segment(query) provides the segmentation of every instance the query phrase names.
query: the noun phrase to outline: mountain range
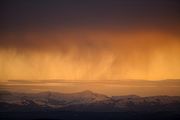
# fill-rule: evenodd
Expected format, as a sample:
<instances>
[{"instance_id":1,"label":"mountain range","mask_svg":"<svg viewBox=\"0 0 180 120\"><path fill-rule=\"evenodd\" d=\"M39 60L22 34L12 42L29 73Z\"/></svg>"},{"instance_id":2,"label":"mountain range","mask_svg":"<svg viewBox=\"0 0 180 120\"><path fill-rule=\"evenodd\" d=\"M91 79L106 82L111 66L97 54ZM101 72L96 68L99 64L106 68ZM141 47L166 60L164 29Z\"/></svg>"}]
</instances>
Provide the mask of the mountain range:
<instances>
[{"instance_id":1,"label":"mountain range","mask_svg":"<svg viewBox=\"0 0 180 120\"><path fill-rule=\"evenodd\" d=\"M67 111L88 112L112 112L133 111L137 112L140 111L170 111L174 111L179 113L180 109L180 96L156 96L142 97L134 95L120 96L112 96L110 97L105 95L92 92L92 91L87 90L82 92L74 93L65 93L51 92L29 93L24 93L5 91L0 91L0 112L27 111L27 112L36 111Z\"/></svg>"}]
</instances>

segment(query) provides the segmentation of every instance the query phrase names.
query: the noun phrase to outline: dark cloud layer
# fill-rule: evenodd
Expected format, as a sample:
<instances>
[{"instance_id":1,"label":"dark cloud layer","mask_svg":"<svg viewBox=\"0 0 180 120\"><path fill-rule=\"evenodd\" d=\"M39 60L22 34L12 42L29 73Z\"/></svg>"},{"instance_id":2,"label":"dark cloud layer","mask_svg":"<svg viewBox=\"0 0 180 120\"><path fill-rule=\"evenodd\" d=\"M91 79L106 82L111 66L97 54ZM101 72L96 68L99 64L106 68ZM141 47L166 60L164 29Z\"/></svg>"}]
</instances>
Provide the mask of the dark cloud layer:
<instances>
[{"instance_id":1,"label":"dark cloud layer","mask_svg":"<svg viewBox=\"0 0 180 120\"><path fill-rule=\"evenodd\" d=\"M1 27L0 31L0 48L28 48L32 49L53 47L54 48L58 47L65 51L67 48L63 48L70 45L67 43L76 44L76 43L80 46L84 46L87 48L90 44L90 47L94 47L100 49L98 45L93 43L93 41L96 41L86 37L82 31L91 29L93 31L98 29L110 31L115 28L121 31L129 31L133 29L136 31L140 28L156 30L159 29L163 31L166 31L175 33L179 33L180 23L179 25L180 18L179 13L180 9L180 2L177 0L115 0L73 0L31 0L16 0L18 1L10 0L2 0L0 4L0 23ZM68 35L74 37L74 40L69 40L73 38L67 38ZM67 31L71 30L72 34L74 32L75 36Z\"/></svg>"},{"instance_id":2,"label":"dark cloud layer","mask_svg":"<svg viewBox=\"0 0 180 120\"><path fill-rule=\"evenodd\" d=\"M13 30L20 29L24 30L29 29L51 29L55 27L63 27L67 26L71 27L73 26L77 27L82 26L124 26L126 27L143 25L145 26L149 25L160 26L177 26L179 20L179 11L180 5L178 0L170 0L172 1L166 0L85 0L87 1L81 0L53 0L55 1L47 0L25 0L27 1L19 0L16 1L12 0L2 0L1 3L1 28L9 30Z\"/></svg>"},{"instance_id":3,"label":"dark cloud layer","mask_svg":"<svg viewBox=\"0 0 180 120\"><path fill-rule=\"evenodd\" d=\"M91 28L93 32L93 30L100 29L100 31L105 29L110 31L115 28L122 31L135 29L135 31L141 27L145 27L145 29L150 29L150 28L163 30L167 30L170 32L179 33L179 29L180 27L179 23L180 19L179 13L180 9L180 5L178 0L170 0L172 1L164 0L102 0L59 0L25 0L16 0L18 1L10 0L2 0L0 6L0 22L1 26L0 39L0 47L3 48L31 48L29 49L38 48L49 48L49 46L53 46L53 48L56 48L56 45L64 50L65 50L64 46L68 46L68 43L75 44L79 44L79 46L85 46L86 48L90 45L95 47L99 49L99 46L93 43L94 40L86 37L82 31L87 30ZM68 30L75 31L75 36L71 34ZM67 36L72 36L76 40L69 40L73 38L67 38Z\"/></svg>"}]
</instances>

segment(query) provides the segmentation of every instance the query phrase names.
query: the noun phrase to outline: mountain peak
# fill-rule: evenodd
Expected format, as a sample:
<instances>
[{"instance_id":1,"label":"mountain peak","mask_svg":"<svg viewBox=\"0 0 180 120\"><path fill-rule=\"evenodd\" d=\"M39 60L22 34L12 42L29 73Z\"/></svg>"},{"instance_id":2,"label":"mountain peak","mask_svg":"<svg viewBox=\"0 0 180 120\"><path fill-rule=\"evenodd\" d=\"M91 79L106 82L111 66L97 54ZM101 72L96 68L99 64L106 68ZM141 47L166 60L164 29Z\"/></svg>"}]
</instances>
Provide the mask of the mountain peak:
<instances>
[{"instance_id":1,"label":"mountain peak","mask_svg":"<svg viewBox=\"0 0 180 120\"><path fill-rule=\"evenodd\" d=\"M93 94L93 92L89 90L85 90L81 92L80 93Z\"/></svg>"}]
</instances>

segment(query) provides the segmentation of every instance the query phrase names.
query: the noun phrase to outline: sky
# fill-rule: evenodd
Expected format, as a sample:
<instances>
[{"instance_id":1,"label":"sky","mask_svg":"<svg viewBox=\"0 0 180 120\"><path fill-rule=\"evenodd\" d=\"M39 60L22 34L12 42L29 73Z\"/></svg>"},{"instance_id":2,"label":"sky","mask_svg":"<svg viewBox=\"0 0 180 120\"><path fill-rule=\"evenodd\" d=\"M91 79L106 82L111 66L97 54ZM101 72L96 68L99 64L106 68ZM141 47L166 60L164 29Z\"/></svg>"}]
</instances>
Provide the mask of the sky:
<instances>
[{"instance_id":1,"label":"sky","mask_svg":"<svg viewBox=\"0 0 180 120\"><path fill-rule=\"evenodd\" d=\"M52 88L47 88L52 84L49 80L58 80L61 82L52 82L60 87L62 84L61 80L68 82L62 89L57 90L68 92L86 89L97 89L99 81L105 83L108 81L114 85L114 80L121 83L121 80L144 80L148 82L148 80L157 81L166 79L171 80L180 78L180 25L180 4L178 0L117 0L60 0L56 0L52 1L48 0L19 0L15 1L11 0L2 0L0 4L0 55L0 80L1 88L14 89L10 85L15 86L16 90L20 84L25 89L24 84L27 80L33 82L33 87L38 85L36 82L43 85L46 80L46 90L52 90ZM150 88L144 93L139 92L141 89L139 86L137 91L141 95L153 95L159 90L158 94L165 94L171 88L164 88L158 84L157 90ZM116 87L103 87L108 85L100 85L100 92L112 90L109 94L115 94ZM127 89L122 91L128 91L120 94L127 94L135 91L129 85ZM175 94L179 95L178 86L172 88ZM97 87L86 87L91 85L88 81L95 82ZM78 86L77 82L84 83L88 86ZM16 84L17 79L21 81ZM141 83L141 87L145 87ZM118 91L120 86L117 87Z\"/></svg>"}]
</instances>

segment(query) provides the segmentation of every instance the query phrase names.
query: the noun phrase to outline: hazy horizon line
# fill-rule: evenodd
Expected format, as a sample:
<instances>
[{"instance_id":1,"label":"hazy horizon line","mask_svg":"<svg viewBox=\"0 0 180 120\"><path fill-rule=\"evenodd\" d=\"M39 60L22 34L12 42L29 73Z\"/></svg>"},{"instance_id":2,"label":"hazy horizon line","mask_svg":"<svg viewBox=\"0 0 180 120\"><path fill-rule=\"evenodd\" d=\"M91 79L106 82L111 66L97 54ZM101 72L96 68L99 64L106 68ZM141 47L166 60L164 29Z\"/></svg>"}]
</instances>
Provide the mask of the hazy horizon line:
<instances>
[{"instance_id":1,"label":"hazy horizon line","mask_svg":"<svg viewBox=\"0 0 180 120\"><path fill-rule=\"evenodd\" d=\"M15 83L28 84L36 84L40 83L44 84L51 83L86 83L84 84L91 83L98 83L96 84L101 83L102 85L102 83L106 84L104 83L110 83L114 84L112 83L128 82L150 82L154 83L161 82L180 82L180 79L167 79L157 80L153 80L137 79L124 79L108 80L84 80L86 79L82 80L74 80L58 79L31 79L33 80L27 79L11 79L7 80L0 80L0 83L13 83L17 84Z\"/></svg>"},{"instance_id":2,"label":"hazy horizon line","mask_svg":"<svg viewBox=\"0 0 180 120\"><path fill-rule=\"evenodd\" d=\"M0 88L0 93L3 92L17 93L22 94L37 94L46 93L50 93L54 94L52 93L65 94L74 94L89 93L103 95L107 97L119 97L123 96L121 97L126 96L132 96L143 97L141 98L146 97L154 97L158 96L157 97L161 96L176 97L180 97L180 95L167 95L163 94L157 95L149 95L145 96L134 94L130 94L116 95L108 95L103 93L97 92L90 90L86 89L88 90L83 90L75 92L62 92L50 90L44 91L37 92L39 91L33 92L32 91L26 92L28 91L24 92L26 91L23 92L10 90L1 90Z\"/></svg>"},{"instance_id":3,"label":"hazy horizon line","mask_svg":"<svg viewBox=\"0 0 180 120\"><path fill-rule=\"evenodd\" d=\"M0 81L0 90L6 90L15 91L22 92L20 91L27 92L33 92L37 93L38 92L51 91L68 93L72 93L80 91L89 90L94 91L98 93L102 93L111 96L123 95L127 95L131 94L141 96L154 96L161 95L176 96L180 96L180 79L169 79L157 81L141 80L109 80L97 81L93 80L75 81L59 79L54 79L56 80L14 80Z\"/></svg>"}]
</instances>

